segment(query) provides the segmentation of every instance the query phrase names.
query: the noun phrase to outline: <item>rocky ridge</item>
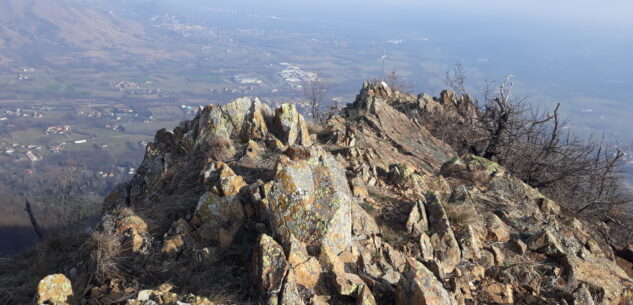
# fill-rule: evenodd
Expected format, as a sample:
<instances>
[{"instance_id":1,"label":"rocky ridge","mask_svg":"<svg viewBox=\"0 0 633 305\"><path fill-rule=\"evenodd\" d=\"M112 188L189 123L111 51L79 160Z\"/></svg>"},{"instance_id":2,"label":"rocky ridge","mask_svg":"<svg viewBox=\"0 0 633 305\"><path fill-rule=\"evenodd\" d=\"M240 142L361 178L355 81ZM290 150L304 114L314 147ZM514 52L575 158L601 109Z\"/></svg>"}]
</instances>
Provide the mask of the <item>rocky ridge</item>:
<instances>
[{"instance_id":1,"label":"rocky ridge","mask_svg":"<svg viewBox=\"0 0 633 305\"><path fill-rule=\"evenodd\" d=\"M507 173L496 163L473 155L457 156L450 146L435 138L409 113L457 111L466 119L477 114L469 100L446 91L439 98L402 94L381 83L366 83L354 103L329 118L322 129L311 133L302 115L290 103L273 110L255 98L243 98L221 106L211 105L201 109L193 120L183 122L172 131L158 130L134 179L106 198L104 216L87 243L85 260L60 268L61 273L43 279L38 290L38 304L295 304L395 304L399 305L468 304L633 304L633 281L616 262L616 256L591 225L564 214L559 205ZM103 260L104 239L114 243L119 249L117 260Z\"/></svg>"}]
</instances>

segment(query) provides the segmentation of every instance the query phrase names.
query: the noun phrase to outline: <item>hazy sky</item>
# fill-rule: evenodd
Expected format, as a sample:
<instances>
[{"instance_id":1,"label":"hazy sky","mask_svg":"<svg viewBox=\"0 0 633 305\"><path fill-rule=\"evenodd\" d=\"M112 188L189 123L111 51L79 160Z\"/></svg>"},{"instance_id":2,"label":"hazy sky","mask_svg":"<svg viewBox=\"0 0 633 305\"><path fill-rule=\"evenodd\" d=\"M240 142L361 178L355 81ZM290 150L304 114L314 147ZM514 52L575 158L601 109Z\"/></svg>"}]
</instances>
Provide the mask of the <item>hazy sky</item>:
<instances>
[{"instance_id":1,"label":"hazy sky","mask_svg":"<svg viewBox=\"0 0 633 305\"><path fill-rule=\"evenodd\" d=\"M263 10L270 12L278 9L282 12L286 12L290 9L295 11L308 10L317 10L325 15L335 13L354 13L355 9L380 11L381 9L403 7L420 10L420 18L424 18L426 14L442 11L448 14L453 13L462 15L469 14L483 16L540 20L557 23L567 23L571 26L606 26L614 30L621 30L630 32L633 27L633 18L629 18L633 10L633 3L629 0L607 0L603 1L591 0L533 0L529 1L507 0L393 0L386 1L382 0L281 0L257 1L251 0L222 3L211 0L200 0L196 2L219 7L235 7L246 8L250 7L255 10ZM432 9L434 12L427 11Z\"/></svg>"}]
</instances>

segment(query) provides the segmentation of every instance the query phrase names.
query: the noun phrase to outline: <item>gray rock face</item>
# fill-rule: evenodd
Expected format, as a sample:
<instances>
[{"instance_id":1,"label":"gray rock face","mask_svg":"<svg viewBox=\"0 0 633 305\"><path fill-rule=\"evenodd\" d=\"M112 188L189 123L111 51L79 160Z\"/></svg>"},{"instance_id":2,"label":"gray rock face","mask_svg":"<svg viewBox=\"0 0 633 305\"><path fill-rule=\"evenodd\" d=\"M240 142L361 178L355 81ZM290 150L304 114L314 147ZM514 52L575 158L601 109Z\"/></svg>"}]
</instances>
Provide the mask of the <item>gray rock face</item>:
<instances>
[{"instance_id":1,"label":"gray rock face","mask_svg":"<svg viewBox=\"0 0 633 305\"><path fill-rule=\"evenodd\" d=\"M405 114L395 109L389 105L388 100L394 96L393 91L383 83L374 84L366 83L352 106L344 109L348 118L346 123L352 123L355 128L353 129L355 146L361 148L361 154L367 154L367 158L375 165L387 168L392 164L401 163L415 167L427 173L433 173L439 170L442 164L455 156L455 152L449 146L433 137L425 128ZM348 133L344 124L337 129L342 134Z\"/></svg>"},{"instance_id":2,"label":"gray rock face","mask_svg":"<svg viewBox=\"0 0 633 305\"><path fill-rule=\"evenodd\" d=\"M203 109L196 117L198 124L197 128L193 130L197 135L195 139L196 145L201 145L209 141L214 137L238 137L242 135L242 130L245 126L245 135L254 134L260 134L264 135L267 131L263 117L270 110L259 99L243 97L223 106L211 106ZM259 127L259 130L252 128L255 126Z\"/></svg>"},{"instance_id":3,"label":"gray rock face","mask_svg":"<svg viewBox=\"0 0 633 305\"><path fill-rule=\"evenodd\" d=\"M410 258L407 261L404 273L406 278L401 280L398 287L399 291L396 300L396 305L433 305L437 304L448 305L457 305L454 297L449 294L431 272L421 263Z\"/></svg>"},{"instance_id":4,"label":"gray rock face","mask_svg":"<svg viewBox=\"0 0 633 305\"><path fill-rule=\"evenodd\" d=\"M428 230L428 221L425 207L424 203L419 199L414 205L408 217L406 224L407 230L411 233L418 233L416 234L426 233Z\"/></svg>"},{"instance_id":5,"label":"gray rock face","mask_svg":"<svg viewBox=\"0 0 633 305\"><path fill-rule=\"evenodd\" d=\"M439 199L434 193L429 193L426 197L429 220L429 227L431 243L433 246L435 258L439 260L441 265L444 269L444 273L449 273L453 271L455 267L461 260L461 251L452 229L445 211Z\"/></svg>"},{"instance_id":6,"label":"gray rock face","mask_svg":"<svg viewBox=\"0 0 633 305\"><path fill-rule=\"evenodd\" d=\"M275 110L275 115L273 122L274 131L284 144L290 146L296 144L306 146L310 146L311 142L305 119L298 112L294 104L283 104Z\"/></svg>"},{"instance_id":7,"label":"gray rock face","mask_svg":"<svg viewBox=\"0 0 633 305\"><path fill-rule=\"evenodd\" d=\"M351 245L352 223L351 206L352 196L343 170L333 156L320 148L312 148L310 159L293 161L285 156L281 157L276 170L275 181L268 195L272 227L276 234L285 245L289 242L290 235L294 235L299 240L306 243L309 248L327 247L334 253L341 253Z\"/></svg>"}]
</instances>

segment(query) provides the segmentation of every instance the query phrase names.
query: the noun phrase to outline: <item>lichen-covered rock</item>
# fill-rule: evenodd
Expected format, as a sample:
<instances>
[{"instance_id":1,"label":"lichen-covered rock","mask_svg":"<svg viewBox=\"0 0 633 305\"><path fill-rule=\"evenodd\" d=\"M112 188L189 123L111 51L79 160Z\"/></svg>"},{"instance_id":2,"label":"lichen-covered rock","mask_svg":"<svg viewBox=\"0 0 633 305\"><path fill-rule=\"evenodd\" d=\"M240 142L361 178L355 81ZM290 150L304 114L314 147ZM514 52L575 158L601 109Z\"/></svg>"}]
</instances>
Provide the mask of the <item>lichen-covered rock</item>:
<instances>
[{"instance_id":1,"label":"lichen-covered rock","mask_svg":"<svg viewBox=\"0 0 633 305\"><path fill-rule=\"evenodd\" d=\"M227 197L222 197L212 192L207 192L200 197L192 222L194 226L198 226L196 233L202 238L206 240L219 242L222 248L230 245L234 236L237 232L244 221L245 217L242 205L238 198L233 196Z\"/></svg>"},{"instance_id":2,"label":"lichen-covered rock","mask_svg":"<svg viewBox=\"0 0 633 305\"><path fill-rule=\"evenodd\" d=\"M337 254L342 252L351 245L352 221L350 204L352 198L344 171L332 155L319 148L312 148L310 159L293 161L284 156L281 157L276 170L275 181L268 195L272 228L283 244L287 245L292 234L310 248L328 247Z\"/></svg>"},{"instance_id":3,"label":"lichen-covered rock","mask_svg":"<svg viewBox=\"0 0 633 305\"><path fill-rule=\"evenodd\" d=\"M246 184L243 178L235 173L228 165L222 162L216 162L210 172L205 173L205 178L210 179L208 178L213 177L216 182L217 180L217 186L220 192L220 195L227 197L236 196L240 191Z\"/></svg>"},{"instance_id":4,"label":"lichen-covered rock","mask_svg":"<svg viewBox=\"0 0 633 305\"><path fill-rule=\"evenodd\" d=\"M483 291L485 299L491 304L508 305L514 304L514 295L512 285L508 284L504 284L495 282L487 283L483 286Z\"/></svg>"},{"instance_id":5,"label":"lichen-covered rock","mask_svg":"<svg viewBox=\"0 0 633 305\"><path fill-rule=\"evenodd\" d=\"M256 291L262 296L280 293L284 280L289 270L290 266L286 259L283 248L271 237L265 234L261 234L258 239L256 245L253 255L252 270Z\"/></svg>"},{"instance_id":6,"label":"lichen-covered rock","mask_svg":"<svg viewBox=\"0 0 633 305\"><path fill-rule=\"evenodd\" d=\"M439 260L445 274L453 271L455 267L461 260L461 250L449 222L446 212L439 199L433 192L429 192L426 197L429 222L429 233L434 252L434 257Z\"/></svg>"},{"instance_id":7,"label":"lichen-covered rock","mask_svg":"<svg viewBox=\"0 0 633 305\"><path fill-rule=\"evenodd\" d=\"M244 125L241 130L241 135L244 140L253 140L257 141L264 140L268 134L268 128L266 122L267 118L265 118L269 115L270 109L266 105L261 103L256 97L255 100L252 102L250 112L245 119Z\"/></svg>"},{"instance_id":8,"label":"lichen-covered rock","mask_svg":"<svg viewBox=\"0 0 633 305\"><path fill-rule=\"evenodd\" d=\"M186 244L190 240L191 227L184 219L180 218L177 221L173 223L168 232L163 237L164 242L162 247L161 252L170 255L174 255L182 251Z\"/></svg>"},{"instance_id":9,"label":"lichen-covered rock","mask_svg":"<svg viewBox=\"0 0 633 305\"><path fill-rule=\"evenodd\" d=\"M309 289L315 289L320 279L322 272L322 268L317 259L308 255L305 245L291 235L290 244L287 251L287 260L294 269L294 273L297 284L301 285Z\"/></svg>"},{"instance_id":10,"label":"lichen-covered rock","mask_svg":"<svg viewBox=\"0 0 633 305\"><path fill-rule=\"evenodd\" d=\"M508 266L496 267L488 270L488 275L493 277L500 283L512 285L513 289L517 290L529 295L539 295L541 287L542 277L539 273L535 271L531 265L527 264L513 264L515 265Z\"/></svg>"},{"instance_id":11,"label":"lichen-covered rock","mask_svg":"<svg viewBox=\"0 0 633 305\"><path fill-rule=\"evenodd\" d=\"M332 279L332 283L337 290L340 295L347 296L355 297L357 305L375 305L376 302L372 294L367 285L359 276L354 274L337 272L333 272Z\"/></svg>"},{"instance_id":12,"label":"lichen-covered rock","mask_svg":"<svg viewBox=\"0 0 633 305\"><path fill-rule=\"evenodd\" d=\"M471 225L467 225L459 229L456 234L456 237L461 247L462 252L462 256L464 260L470 259L475 260L481 258L480 248L481 250L481 243L475 231Z\"/></svg>"},{"instance_id":13,"label":"lichen-covered rock","mask_svg":"<svg viewBox=\"0 0 633 305\"><path fill-rule=\"evenodd\" d=\"M595 305L595 303L592 296L590 291L584 287L580 286L574 293L574 297L572 305Z\"/></svg>"},{"instance_id":14,"label":"lichen-covered rock","mask_svg":"<svg viewBox=\"0 0 633 305\"><path fill-rule=\"evenodd\" d=\"M393 95L379 93L388 91L383 84L377 83L373 84L367 81L353 103L344 109L345 120L340 124L331 126L341 134L345 134L348 124L354 125L354 143L363 159L372 165L388 169L390 165L399 163L412 166L424 173L435 173L443 163L456 155L450 146L433 137L419 122L394 108L390 104L389 100Z\"/></svg>"},{"instance_id":15,"label":"lichen-covered rock","mask_svg":"<svg viewBox=\"0 0 633 305\"><path fill-rule=\"evenodd\" d=\"M533 251L540 252L545 254L554 256L563 254L565 252L558 239L552 231L548 229L544 229L534 235L529 239L527 244L529 249Z\"/></svg>"},{"instance_id":16,"label":"lichen-covered rock","mask_svg":"<svg viewBox=\"0 0 633 305\"><path fill-rule=\"evenodd\" d=\"M356 202L351 202L352 230L353 235L354 239L366 239L370 238L373 234L378 234L380 231L375 219Z\"/></svg>"},{"instance_id":17,"label":"lichen-covered rock","mask_svg":"<svg viewBox=\"0 0 633 305\"><path fill-rule=\"evenodd\" d=\"M571 254L565 254L559 259L566 270L564 274L568 284L571 288L578 287L582 284L587 285L596 289L601 297L598 300L599 304L613 305L624 304L629 301L633 301L633 282L628 276L614 261L601 257L590 257L583 259L577 257Z\"/></svg>"},{"instance_id":18,"label":"lichen-covered rock","mask_svg":"<svg viewBox=\"0 0 633 305\"><path fill-rule=\"evenodd\" d=\"M70 304L72 302L73 292L70 280L64 274L55 274L44 277L38 284L37 297L37 304L66 305Z\"/></svg>"},{"instance_id":19,"label":"lichen-covered rock","mask_svg":"<svg viewBox=\"0 0 633 305\"><path fill-rule=\"evenodd\" d=\"M421 233L419 241L419 245L421 250L421 258L425 260L432 260L434 259L433 246L432 246L430 237L425 233Z\"/></svg>"},{"instance_id":20,"label":"lichen-covered rock","mask_svg":"<svg viewBox=\"0 0 633 305\"><path fill-rule=\"evenodd\" d=\"M409 233L418 233L416 234L426 233L428 230L428 222L427 215L424 203L420 200L417 200L413 206L411 212L410 212L406 223L406 227Z\"/></svg>"},{"instance_id":21,"label":"lichen-covered rock","mask_svg":"<svg viewBox=\"0 0 633 305\"><path fill-rule=\"evenodd\" d=\"M256 112L262 112L266 107L256 98L243 97L235 100L232 102L221 106L211 105L203 109L197 116L197 120L198 124L197 128L198 134L195 144L199 146L209 142L214 137L223 137L227 138L238 137L242 134L243 127L246 127L245 134L250 135L251 132L257 133L263 133L265 125L260 125L259 116Z\"/></svg>"},{"instance_id":22,"label":"lichen-covered rock","mask_svg":"<svg viewBox=\"0 0 633 305\"><path fill-rule=\"evenodd\" d=\"M292 145L297 144L310 147L311 143L309 132L304 118L297 110L294 104L287 103L282 105L275 110L275 115L273 121L274 131L285 145Z\"/></svg>"},{"instance_id":23,"label":"lichen-covered rock","mask_svg":"<svg viewBox=\"0 0 633 305\"><path fill-rule=\"evenodd\" d=\"M279 305L303 305L304 303L298 290L297 285L295 278L294 272L290 271L287 275L284 282L282 290L280 294L280 298Z\"/></svg>"},{"instance_id":24,"label":"lichen-covered rock","mask_svg":"<svg viewBox=\"0 0 633 305\"><path fill-rule=\"evenodd\" d=\"M448 292L437 279L434 274L430 271L421 263L412 258L407 258L406 268L403 273L405 277L400 282L397 287L396 302L397 305L433 305L437 304L448 305L457 305L455 299Z\"/></svg>"},{"instance_id":25,"label":"lichen-covered rock","mask_svg":"<svg viewBox=\"0 0 633 305\"><path fill-rule=\"evenodd\" d=\"M510 238L510 229L496 214L491 214L488 219L486 226L488 231L488 239L492 241L501 242L507 242Z\"/></svg>"}]
</instances>

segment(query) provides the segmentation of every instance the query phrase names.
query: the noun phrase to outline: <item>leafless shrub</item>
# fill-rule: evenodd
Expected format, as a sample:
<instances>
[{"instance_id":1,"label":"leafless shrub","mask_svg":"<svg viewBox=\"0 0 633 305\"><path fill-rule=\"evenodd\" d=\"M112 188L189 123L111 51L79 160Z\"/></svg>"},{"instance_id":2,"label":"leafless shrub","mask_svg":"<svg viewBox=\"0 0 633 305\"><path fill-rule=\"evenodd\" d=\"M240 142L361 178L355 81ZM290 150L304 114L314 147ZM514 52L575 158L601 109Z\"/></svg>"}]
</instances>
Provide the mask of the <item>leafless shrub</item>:
<instances>
[{"instance_id":1,"label":"leafless shrub","mask_svg":"<svg viewBox=\"0 0 633 305\"><path fill-rule=\"evenodd\" d=\"M518 178L529 184L574 212L593 214L610 209L614 206L621 205L630 201L621 184L623 179L619 169L625 154L618 148L608 143L604 137L584 139L574 136L566 127L566 122L560 118L559 111L560 105L556 105L553 110L537 108L526 102L526 97L517 97L513 95L512 76L508 76L498 87L487 81L483 91L484 105L477 109L477 116L475 120L459 119L462 114L451 112L425 117L429 131L452 146L459 153L472 153L497 162ZM465 91L466 70L459 62L452 70L448 70L444 82L457 91Z\"/></svg>"},{"instance_id":2,"label":"leafless shrub","mask_svg":"<svg viewBox=\"0 0 633 305\"><path fill-rule=\"evenodd\" d=\"M318 134L324 131L325 127L324 125L319 122L311 121L310 120L307 124L308 130L310 134Z\"/></svg>"},{"instance_id":3,"label":"leafless shrub","mask_svg":"<svg viewBox=\"0 0 633 305\"><path fill-rule=\"evenodd\" d=\"M412 88L411 84L404 80L402 76L396 71L393 71L384 76L384 81L392 90L396 90L402 93L406 93L411 92Z\"/></svg>"},{"instance_id":4,"label":"leafless shrub","mask_svg":"<svg viewBox=\"0 0 633 305\"><path fill-rule=\"evenodd\" d=\"M468 205L466 206L462 205L450 204L445 204L444 207L448 218L451 225L460 228L466 226L471 223L474 217L477 213L472 205Z\"/></svg>"},{"instance_id":5,"label":"leafless shrub","mask_svg":"<svg viewBox=\"0 0 633 305\"><path fill-rule=\"evenodd\" d=\"M122 270L122 263L127 259L123 254L123 248L118 236L114 233L101 231L93 233L90 238L89 243L92 249L91 254L91 258L95 265L95 277L97 281L104 283L110 279L122 278L125 274Z\"/></svg>"},{"instance_id":6,"label":"leafless shrub","mask_svg":"<svg viewBox=\"0 0 633 305\"><path fill-rule=\"evenodd\" d=\"M466 94L467 92L465 88L465 84L467 72L461 60L455 63L454 67L446 69L444 77L442 80L444 84L453 90L457 95L462 96Z\"/></svg>"},{"instance_id":7,"label":"leafless shrub","mask_svg":"<svg viewBox=\"0 0 633 305\"><path fill-rule=\"evenodd\" d=\"M208 157L215 160L220 161L225 161L233 157L236 152L232 142L229 138L221 136L215 136L210 142L208 149Z\"/></svg>"},{"instance_id":8,"label":"leafless shrub","mask_svg":"<svg viewBox=\"0 0 633 305\"><path fill-rule=\"evenodd\" d=\"M315 77L303 81L302 86L304 93L304 98L308 101L310 108L310 112L312 117L312 121L319 122L322 118L323 103L327 96L329 90L329 86L325 80L319 72Z\"/></svg>"}]
</instances>

